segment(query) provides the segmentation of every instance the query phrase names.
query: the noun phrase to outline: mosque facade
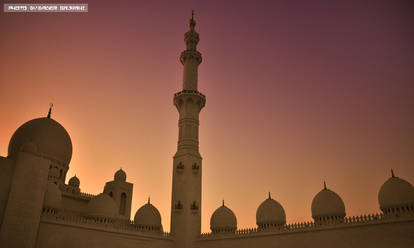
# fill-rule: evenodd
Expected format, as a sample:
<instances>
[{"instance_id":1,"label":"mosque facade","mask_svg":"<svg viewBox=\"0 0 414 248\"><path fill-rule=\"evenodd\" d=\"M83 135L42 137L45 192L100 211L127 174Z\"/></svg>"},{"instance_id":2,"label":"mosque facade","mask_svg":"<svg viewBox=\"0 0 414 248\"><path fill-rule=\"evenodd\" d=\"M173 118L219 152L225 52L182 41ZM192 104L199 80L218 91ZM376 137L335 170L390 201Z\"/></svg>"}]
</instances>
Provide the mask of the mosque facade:
<instances>
[{"instance_id":1,"label":"mosque facade","mask_svg":"<svg viewBox=\"0 0 414 248\"><path fill-rule=\"evenodd\" d=\"M46 117L36 118L25 123L16 130L10 140L7 157L0 157L0 247L33 248L104 248L108 247L127 248L153 247L158 248L193 248L302 247L394 247L414 247L414 187L407 181L392 174L390 178L380 187L378 195L380 213L357 216L347 216L344 203L340 196L325 185L314 197L311 207L313 221L301 223L287 223L283 206L270 195L259 205L256 214L256 226L248 229L238 229L236 215L223 202L211 216L209 233L201 233L202 195L202 158L199 152L199 114L206 102L205 96L198 91L198 67L202 61L202 54L196 50L200 35L195 31L195 21L192 16L189 23L189 30L184 37L186 48L181 54L180 60L183 65L183 79L182 90L174 94L173 102L179 113L179 134L177 151L173 159L173 171L171 209L171 229L169 233L162 228L160 212L149 200L131 216L133 184L127 181L126 172L121 169L115 172L113 180L106 183L102 193L96 195L85 193L80 189L80 179L75 176L65 182L72 154L72 143L69 135L63 126L51 117L51 109Z\"/></svg>"}]
</instances>

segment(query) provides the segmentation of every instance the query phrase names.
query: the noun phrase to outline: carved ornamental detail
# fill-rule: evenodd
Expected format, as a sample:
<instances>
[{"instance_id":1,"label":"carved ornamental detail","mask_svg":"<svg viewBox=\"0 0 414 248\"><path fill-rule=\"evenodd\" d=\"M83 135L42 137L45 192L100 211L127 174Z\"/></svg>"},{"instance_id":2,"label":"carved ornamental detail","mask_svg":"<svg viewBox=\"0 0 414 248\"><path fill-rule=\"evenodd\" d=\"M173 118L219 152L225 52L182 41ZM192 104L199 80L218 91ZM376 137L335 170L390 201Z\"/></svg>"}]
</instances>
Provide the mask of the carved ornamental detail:
<instances>
[{"instance_id":1,"label":"carved ornamental detail","mask_svg":"<svg viewBox=\"0 0 414 248\"><path fill-rule=\"evenodd\" d=\"M201 53L195 50L186 50L182 52L180 58L181 63L184 65L186 61L190 59L191 60L195 60L197 63L198 66L202 61L202 57Z\"/></svg>"}]
</instances>

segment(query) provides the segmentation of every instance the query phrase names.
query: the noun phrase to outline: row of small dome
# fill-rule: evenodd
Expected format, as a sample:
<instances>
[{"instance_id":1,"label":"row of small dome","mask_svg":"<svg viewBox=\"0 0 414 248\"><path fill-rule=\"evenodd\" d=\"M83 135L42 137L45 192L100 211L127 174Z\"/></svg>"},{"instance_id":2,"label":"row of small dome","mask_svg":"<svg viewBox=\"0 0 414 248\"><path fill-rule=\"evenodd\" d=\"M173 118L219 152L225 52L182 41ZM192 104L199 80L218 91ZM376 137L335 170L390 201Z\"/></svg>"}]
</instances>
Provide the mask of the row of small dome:
<instances>
[{"instance_id":1,"label":"row of small dome","mask_svg":"<svg viewBox=\"0 0 414 248\"><path fill-rule=\"evenodd\" d=\"M392 176L381 186L378 197L380 208L385 214L397 213L401 211L414 211L414 187L408 182L396 176L392 171ZM338 194L327 188L324 182L324 187L313 199L311 206L312 216L315 222L331 220L343 220L346 214L344 202ZM269 196L258 208L256 214L256 222L259 228L263 229L282 226L286 224L286 217L285 212L281 204L272 198L269 192ZM224 200L222 206L215 210L210 220L210 225L212 233L234 232L237 228L237 220L235 215L231 209L224 205Z\"/></svg>"},{"instance_id":2,"label":"row of small dome","mask_svg":"<svg viewBox=\"0 0 414 248\"><path fill-rule=\"evenodd\" d=\"M125 172L122 168L115 172L114 176L114 180L117 181L125 182L126 180L126 174ZM71 187L75 188L79 188L80 184L80 179L75 175L69 179L68 184Z\"/></svg>"},{"instance_id":3,"label":"row of small dome","mask_svg":"<svg viewBox=\"0 0 414 248\"><path fill-rule=\"evenodd\" d=\"M381 186L378 197L380 208L385 214L391 213L402 210L414 210L414 187L408 182L403 179L396 177L392 171L391 177ZM314 198L311 205L312 216L315 221L336 220L342 220L346 215L344 202L338 194L327 188L324 182L324 187ZM268 197L258 208L256 214L256 222L259 228L265 228L283 226L286 222L286 215L284 210L280 203L270 197L270 192ZM217 209L213 214L210 221L211 230L214 232L234 232L237 228L237 220L235 215L232 210L225 206L223 201L222 206ZM117 215L117 206L113 199L108 195L102 193L91 200L87 211L91 215L112 217ZM149 202L136 212L134 220L135 224L143 226L147 226L162 229L160 212ZM126 180L126 173L121 169L114 174L114 180ZM69 185L74 187L79 186L79 179L75 176L69 180Z\"/></svg>"},{"instance_id":4,"label":"row of small dome","mask_svg":"<svg viewBox=\"0 0 414 248\"><path fill-rule=\"evenodd\" d=\"M93 217L93 216L103 218L113 219L117 218L118 214L118 206L112 197L105 193L100 193L92 198L89 202L86 208L86 214ZM151 204L148 198L148 202L140 208L137 211L134 218L134 224L140 227L144 227L149 229L158 231L162 231L161 216L159 212L155 206ZM49 209L60 210L62 206L62 194L59 188L56 184L52 182L48 182L44 198L44 206ZM72 185L80 183L73 176Z\"/></svg>"}]
</instances>

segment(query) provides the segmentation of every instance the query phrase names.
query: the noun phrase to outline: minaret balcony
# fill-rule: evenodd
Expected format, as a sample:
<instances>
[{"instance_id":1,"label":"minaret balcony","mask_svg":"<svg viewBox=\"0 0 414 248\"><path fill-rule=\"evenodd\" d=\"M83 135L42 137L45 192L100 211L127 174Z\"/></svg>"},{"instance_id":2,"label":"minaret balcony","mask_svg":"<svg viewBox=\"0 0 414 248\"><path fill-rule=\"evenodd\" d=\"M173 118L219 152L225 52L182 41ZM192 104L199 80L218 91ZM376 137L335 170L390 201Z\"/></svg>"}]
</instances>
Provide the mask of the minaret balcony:
<instances>
[{"instance_id":1,"label":"minaret balcony","mask_svg":"<svg viewBox=\"0 0 414 248\"><path fill-rule=\"evenodd\" d=\"M183 94L195 94L200 96L205 99L205 95L200 92L196 90L182 90L182 91L175 93L174 96L175 97L179 96Z\"/></svg>"},{"instance_id":2,"label":"minaret balcony","mask_svg":"<svg viewBox=\"0 0 414 248\"><path fill-rule=\"evenodd\" d=\"M179 110L184 102L191 101L196 103L199 105L200 111L205 105L206 99L205 95L196 90L183 90L174 94L174 104Z\"/></svg>"},{"instance_id":3,"label":"minaret balcony","mask_svg":"<svg viewBox=\"0 0 414 248\"><path fill-rule=\"evenodd\" d=\"M202 56L201 53L196 50L186 50L182 52L180 58L181 63L184 65L187 60L195 60L197 63L197 65L201 64L202 60Z\"/></svg>"}]
</instances>

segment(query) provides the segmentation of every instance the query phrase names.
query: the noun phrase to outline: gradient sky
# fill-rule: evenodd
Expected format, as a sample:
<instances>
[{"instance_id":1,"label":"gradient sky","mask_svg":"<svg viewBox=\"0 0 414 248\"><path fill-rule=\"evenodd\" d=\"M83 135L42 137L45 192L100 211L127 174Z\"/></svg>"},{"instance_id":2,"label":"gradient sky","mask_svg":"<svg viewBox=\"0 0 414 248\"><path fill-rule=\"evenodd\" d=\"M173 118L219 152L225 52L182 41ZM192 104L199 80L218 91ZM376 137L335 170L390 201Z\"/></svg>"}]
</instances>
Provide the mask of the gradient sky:
<instances>
[{"instance_id":1,"label":"gradient sky","mask_svg":"<svg viewBox=\"0 0 414 248\"><path fill-rule=\"evenodd\" d=\"M288 223L311 220L310 206L313 196L322 189L325 179L329 188L338 193L345 202L347 216L379 212L377 197L380 186L390 175L390 168L394 168L396 175L414 183L414 1L322 1L166 1L86 0L81 2L89 4L89 13L39 13L33 14L0 13L0 107L0 156L7 156L8 143L14 131L27 120L46 115L50 101L55 105L52 116L66 128L72 139L73 155L67 180L75 174L80 178L82 191L96 194L102 192L105 182L113 179L113 173L121 167L127 172L127 180L134 184L132 215L151 195L151 201L161 212L164 229L169 231L172 172L172 157L176 151L178 114L172 103L173 94L181 88L182 69L178 54L185 48L183 40L191 10L195 9L196 29L200 34L199 51L204 55L199 70L199 90L207 96L207 103L200 116L200 151L203 157L203 175L202 230L208 232L210 216L224 198L226 203L236 214L239 227L255 227L256 208L267 196L267 191L285 208Z\"/></svg>"}]
</instances>

